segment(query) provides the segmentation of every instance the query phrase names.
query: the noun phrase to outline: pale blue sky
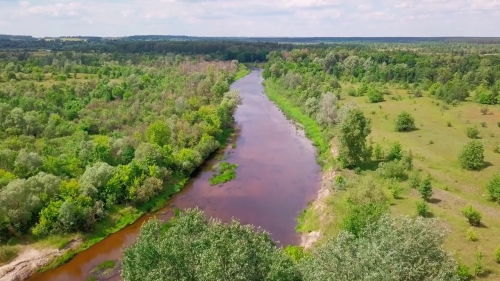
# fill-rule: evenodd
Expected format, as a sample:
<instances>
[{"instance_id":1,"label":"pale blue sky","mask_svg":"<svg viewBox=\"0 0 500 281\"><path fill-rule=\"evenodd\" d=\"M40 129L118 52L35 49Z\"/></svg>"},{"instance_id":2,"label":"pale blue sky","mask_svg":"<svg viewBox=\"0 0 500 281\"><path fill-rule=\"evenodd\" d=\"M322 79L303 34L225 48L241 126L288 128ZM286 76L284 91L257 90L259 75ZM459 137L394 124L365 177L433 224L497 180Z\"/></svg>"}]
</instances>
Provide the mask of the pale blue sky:
<instances>
[{"instance_id":1,"label":"pale blue sky","mask_svg":"<svg viewBox=\"0 0 500 281\"><path fill-rule=\"evenodd\" d=\"M0 0L0 34L32 35L37 37L48 36L78 35L117 36L148 34L209 36L404 36L500 36L500 0L304 0L156 0L38 0L26 1Z\"/></svg>"}]
</instances>

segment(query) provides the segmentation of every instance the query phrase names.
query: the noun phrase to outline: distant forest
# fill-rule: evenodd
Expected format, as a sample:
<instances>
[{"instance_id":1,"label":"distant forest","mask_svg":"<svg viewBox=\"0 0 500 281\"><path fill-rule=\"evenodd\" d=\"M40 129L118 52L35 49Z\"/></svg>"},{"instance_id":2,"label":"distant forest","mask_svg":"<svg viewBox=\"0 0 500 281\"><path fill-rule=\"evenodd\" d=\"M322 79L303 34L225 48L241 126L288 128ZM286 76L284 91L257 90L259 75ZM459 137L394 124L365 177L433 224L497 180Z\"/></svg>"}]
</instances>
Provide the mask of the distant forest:
<instances>
[{"instance_id":1,"label":"distant forest","mask_svg":"<svg viewBox=\"0 0 500 281\"><path fill-rule=\"evenodd\" d=\"M378 44L414 44L429 46L446 42L459 47L453 51L458 53L462 51L461 44L471 44L486 45L500 43L500 38L474 37L198 37L184 36L142 35L112 38L81 36L73 37L37 38L30 36L0 35L0 50L7 50L15 52L23 57L23 53L43 50L52 52L67 51L74 51L84 53L144 54L166 54L171 53L185 55L203 55L205 60L237 60L241 62L260 62L267 61L267 56L271 51L284 50L289 51L299 45L305 45L309 48L328 48L334 45L341 45L345 46L356 44L356 48L363 48L363 43ZM482 54L488 54L492 50L482 47Z\"/></svg>"}]
</instances>

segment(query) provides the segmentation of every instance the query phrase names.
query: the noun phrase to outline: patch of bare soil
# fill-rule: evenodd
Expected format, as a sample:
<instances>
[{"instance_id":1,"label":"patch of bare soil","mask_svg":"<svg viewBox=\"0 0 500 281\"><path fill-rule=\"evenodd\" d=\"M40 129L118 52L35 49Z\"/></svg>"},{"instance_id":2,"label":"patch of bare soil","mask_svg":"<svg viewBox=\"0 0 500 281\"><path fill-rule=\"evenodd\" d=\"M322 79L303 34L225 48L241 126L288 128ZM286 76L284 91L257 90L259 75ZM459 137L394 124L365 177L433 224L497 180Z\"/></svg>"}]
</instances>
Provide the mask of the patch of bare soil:
<instances>
[{"instance_id":1,"label":"patch of bare soil","mask_svg":"<svg viewBox=\"0 0 500 281\"><path fill-rule=\"evenodd\" d=\"M36 272L37 269L47 264L54 258L61 255L67 251L76 248L81 242L81 240L72 240L65 248L60 250L56 249L36 249L26 246L24 246L17 258L10 263L0 266L0 281L21 281L26 279Z\"/></svg>"},{"instance_id":2,"label":"patch of bare soil","mask_svg":"<svg viewBox=\"0 0 500 281\"><path fill-rule=\"evenodd\" d=\"M326 200L332 191L331 189L334 179L338 172L332 168L324 172L323 173L321 184L321 188L318 193L318 196L312 204L312 208L315 212L319 214L320 225L322 225L329 219L327 212L325 211L326 205ZM321 231L313 231L313 232L302 234L301 241L301 246L307 249L312 248L315 243L320 239L321 235ZM338 156L338 149L336 143L332 140L330 152L334 158Z\"/></svg>"}]
</instances>

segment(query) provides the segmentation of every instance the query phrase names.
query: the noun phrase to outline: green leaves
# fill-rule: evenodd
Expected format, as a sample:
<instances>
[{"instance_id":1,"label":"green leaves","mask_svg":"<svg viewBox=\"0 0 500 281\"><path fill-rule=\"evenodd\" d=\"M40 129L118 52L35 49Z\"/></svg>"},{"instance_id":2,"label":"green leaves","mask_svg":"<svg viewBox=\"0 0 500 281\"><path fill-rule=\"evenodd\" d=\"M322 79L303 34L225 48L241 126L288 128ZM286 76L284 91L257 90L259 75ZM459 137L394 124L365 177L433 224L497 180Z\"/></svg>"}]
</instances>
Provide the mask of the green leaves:
<instances>
[{"instance_id":1,"label":"green leaves","mask_svg":"<svg viewBox=\"0 0 500 281\"><path fill-rule=\"evenodd\" d=\"M236 221L229 224L224 224L217 220L205 218L202 212L196 209L188 209L172 219L169 227L164 230L161 223L155 219L148 221L143 227L136 243L132 246L124 250L122 277L125 281L144 280L246 280L274 280L278 281L298 280L298 273L295 268L292 260L281 251L276 248L268 233L249 225L245 226Z\"/></svg>"},{"instance_id":2,"label":"green leaves","mask_svg":"<svg viewBox=\"0 0 500 281\"><path fill-rule=\"evenodd\" d=\"M340 123L338 124L339 130L338 136L339 146L339 159L344 167L352 167L360 163L364 158L367 149L366 142L366 137L371 133L371 123L369 119L365 117L361 109L355 107L344 106L343 111L340 116Z\"/></svg>"},{"instance_id":3,"label":"green leaves","mask_svg":"<svg viewBox=\"0 0 500 281\"><path fill-rule=\"evenodd\" d=\"M483 145L480 141L476 140L472 140L467 143L463 148L458 157L461 167L468 170L479 170L484 167L485 163L484 162L484 149Z\"/></svg>"}]
</instances>

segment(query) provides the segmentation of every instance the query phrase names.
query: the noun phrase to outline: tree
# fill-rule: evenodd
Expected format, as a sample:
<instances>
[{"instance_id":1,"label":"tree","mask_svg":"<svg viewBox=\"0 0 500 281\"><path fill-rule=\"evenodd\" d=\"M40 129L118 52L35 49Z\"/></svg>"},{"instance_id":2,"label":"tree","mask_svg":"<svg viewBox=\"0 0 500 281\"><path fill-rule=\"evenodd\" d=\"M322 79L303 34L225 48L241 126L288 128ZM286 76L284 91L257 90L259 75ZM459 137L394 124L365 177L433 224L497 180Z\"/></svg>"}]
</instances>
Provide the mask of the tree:
<instances>
[{"instance_id":1,"label":"tree","mask_svg":"<svg viewBox=\"0 0 500 281\"><path fill-rule=\"evenodd\" d=\"M487 182L486 188L489 194L490 199L493 201L500 202L500 174L495 174L497 175L494 175L488 183Z\"/></svg>"},{"instance_id":2,"label":"tree","mask_svg":"<svg viewBox=\"0 0 500 281\"><path fill-rule=\"evenodd\" d=\"M96 198L99 193L103 193L105 187L108 182L112 177L116 168L106 163L102 162L98 162L93 165L88 167L80 178L79 182L83 194L92 198Z\"/></svg>"},{"instance_id":3,"label":"tree","mask_svg":"<svg viewBox=\"0 0 500 281\"><path fill-rule=\"evenodd\" d=\"M423 200L428 201L429 201L433 194L432 186L430 177L426 177L420 184L419 189L419 191Z\"/></svg>"},{"instance_id":4,"label":"tree","mask_svg":"<svg viewBox=\"0 0 500 281\"><path fill-rule=\"evenodd\" d=\"M21 149L14 163L15 173L22 177L28 177L34 175L38 170L38 168L42 166L42 160L40 156L35 152L28 152L24 149Z\"/></svg>"},{"instance_id":5,"label":"tree","mask_svg":"<svg viewBox=\"0 0 500 281\"><path fill-rule=\"evenodd\" d=\"M330 93L327 93L322 96L320 103L319 101L319 109L317 115L317 120L319 124L326 127L334 125L337 121L337 98L334 94Z\"/></svg>"},{"instance_id":6,"label":"tree","mask_svg":"<svg viewBox=\"0 0 500 281\"><path fill-rule=\"evenodd\" d=\"M405 111L402 111L397 117L395 123L395 130L398 132L409 132L415 130L416 128L414 119L411 114Z\"/></svg>"},{"instance_id":7,"label":"tree","mask_svg":"<svg viewBox=\"0 0 500 281\"><path fill-rule=\"evenodd\" d=\"M156 121L155 123L150 124L146 130L146 136L149 142L153 144L158 145L161 147L170 142L170 136L171 134L170 129L164 122L160 121Z\"/></svg>"},{"instance_id":8,"label":"tree","mask_svg":"<svg viewBox=\"0 0 500 281\"><path fill-rule=\"evenodd\" d=\"M156 281L165 280L275 280L300 280L292 260L277 248L267 232L260 229L254 230L253 226L248 225L244 226L234 220L229 224L224 224L218 220L206 218L199 209L188 209L176 216L165 226L158 220L152 219L143 225L137 241L130 247L124 250L124 255L122 261L122 277L125 281L146 280Z\"/></svg>"},{"instance_id":9,"label":"tree","mask_svg":"<svg viewBox=\"0 0 500 281\"><path fill-rule=\"evenodd\" d=\"M346 105L342 110L340 118L338 138L339 144L339 159L341 164L345 167L353 167L361 162L366 156L367 147L366 142L366 138L371 132L371 124L370 120L366 118L361 110L355 106Z\"/></svg>"},{"instance_id":10,"label":"tree","mask_svg":"<svg viewBox=\"0 0 500 281\"><path fill-rule=\"evenodd\" d=\"M375 223L369 225L358 238L348 232L343 231L335 238L331 238L322 246L312 253L311 258L306 258L299 264L304 280L312 281L363 280L428 280L453 281L457 280L457 264L449 254L443 250L443 244L446 236L445 232L434 219L418 218L414 220L404 216L399 216L395 218L385 215Z\"/></svg>"},{"instance_id":11,"label":"tree","mask_svg":"<svg viewBox=\"0 0 500 281\"><path fill-rule=\"evenodd\" d=\"M484 167L484 148L481 142L477 140L472 140L467 143L463 148L459 155L459 161L462 168L469 170L479 170Z\"/></svg>"},{"instance_id":12,"label":"tree","mask_svg":"<svg viewBox=\"0 0 500 281\"><path fill-rule=\"evenodd\" d=\"M7 186L0 190L0 213L5 214L9 219L12 225L22 229L29 227L38 213L58 192L59 185L61 181L57 176L44 173L40 173L27 179L16 179L9 183Z\"/></svg>"}]
</instances>

